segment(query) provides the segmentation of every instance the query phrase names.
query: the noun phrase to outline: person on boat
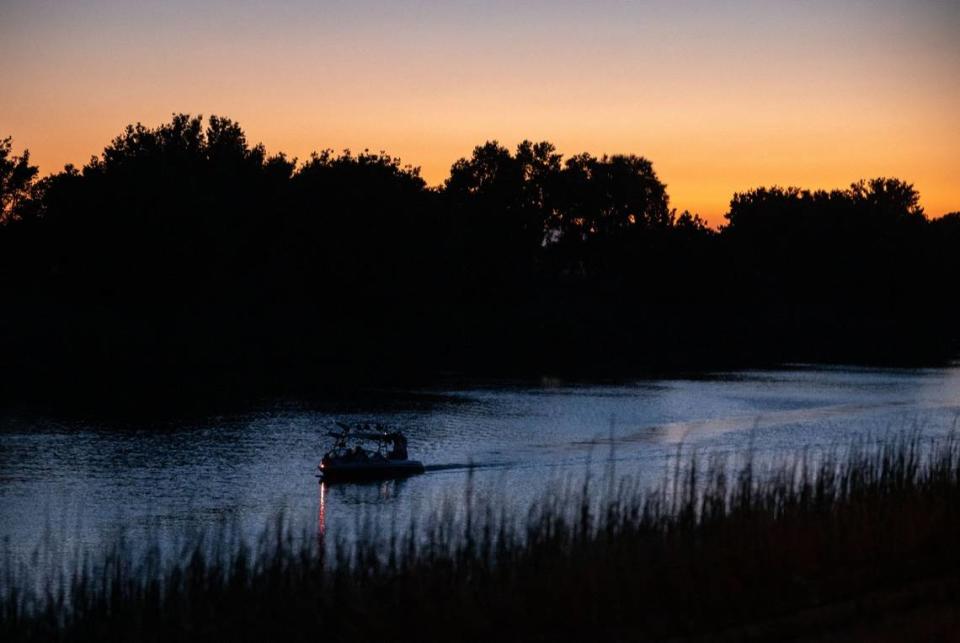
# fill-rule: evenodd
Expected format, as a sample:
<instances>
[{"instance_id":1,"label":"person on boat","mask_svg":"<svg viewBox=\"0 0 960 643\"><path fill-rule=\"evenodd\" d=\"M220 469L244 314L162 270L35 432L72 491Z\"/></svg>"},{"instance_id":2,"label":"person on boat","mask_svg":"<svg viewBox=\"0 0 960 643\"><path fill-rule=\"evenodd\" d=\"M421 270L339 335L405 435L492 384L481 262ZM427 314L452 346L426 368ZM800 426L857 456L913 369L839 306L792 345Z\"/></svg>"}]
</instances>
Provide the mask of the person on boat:
<instances>
[{"instance_id":1,"label":"person on boat","mask_svg":"<svg viewBox=\"0 0 960 643\"><path fill-rule=\"evenodd\" d=\"M407 439L399 432L394 432L387 436L392 442L392 448L387 457L391 460L405 460L408 458L407 451Z\"/></svg>"}]
</instances>

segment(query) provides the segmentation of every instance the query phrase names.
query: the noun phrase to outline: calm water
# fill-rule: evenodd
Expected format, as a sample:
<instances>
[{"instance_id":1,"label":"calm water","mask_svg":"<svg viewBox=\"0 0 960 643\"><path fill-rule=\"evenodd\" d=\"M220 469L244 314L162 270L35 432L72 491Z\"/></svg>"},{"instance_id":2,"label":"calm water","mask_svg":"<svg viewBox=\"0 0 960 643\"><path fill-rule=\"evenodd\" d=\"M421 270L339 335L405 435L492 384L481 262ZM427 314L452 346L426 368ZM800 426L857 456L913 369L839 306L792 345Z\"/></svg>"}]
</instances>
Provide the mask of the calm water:
<instances>
[{"instance_id":1,"label":"calm water","mask_svg":"<svg viewBox=\"0 0 960 643\"><path fill-rule=\"evenodd\" d=\"M914 370L808 369L735 373L699 379L628 381L609 384L577 384L554 380L453 385L429 390L372 392L357 403L275 401L245 413L170 421L116 422L55 418L22 411L0 415L0 535L17 556L26 556L43 538L56 549L98 548L121 532L135 536L146 528L169 542L190 529L232 523L249 536L257 533L280 511L306 530L349 535L359 516L372 510L405 521L430 509L445 495L462 494L471 462L476 493L520 510L556 481L580 480L590 466L609 465L611 454L618 473L641 475L652 484L662 479L668 459L681 443L702 452L720 451L737 454L751 447L763 455L795 452L806 446L843 445L855 436L881 437L892 430L915 429L932 435L949 431L960 413L960 368ZM321 486L314 476L334 420L382 422L405 428L412 456L427 463L428 473L405 481L382 484Z\"/></svg>"}]
</instances>

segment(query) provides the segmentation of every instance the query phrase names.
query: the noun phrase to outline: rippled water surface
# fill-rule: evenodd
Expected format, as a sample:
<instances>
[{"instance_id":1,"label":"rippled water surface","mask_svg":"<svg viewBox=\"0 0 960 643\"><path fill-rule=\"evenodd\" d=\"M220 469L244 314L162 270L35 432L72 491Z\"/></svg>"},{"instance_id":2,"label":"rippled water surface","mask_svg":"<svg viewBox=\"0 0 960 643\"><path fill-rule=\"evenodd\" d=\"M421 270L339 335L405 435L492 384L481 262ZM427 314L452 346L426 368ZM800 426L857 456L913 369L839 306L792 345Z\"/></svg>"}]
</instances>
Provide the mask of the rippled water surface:
<instances>
[{"instance_id":1,"label":"rippled water surface","mask_svg":"<svg viewBox=\"0 0 960 643\"><path fill-rule=\"evenodd\" d=\"M177 420L114 421L53 417L21 409L0 414L0 534L15 553L24 554L44 539L58 546L96 548L119 533L138 534L145 528L169 541L191 529L229 523L253 536L280 511L304 529L348 534L365 511L387 512L402 521L424 514L444 496L462 494L468 474L478 495L520 510L553 483L581 479L590 466L614 464L618 473L636 474L653 484L663 478L666 462L680 445L706 452L777 454L847 443L855 436L881 437L893 430L917 430L930 435L950 431L960 413L960 367L922 370L798 369L724 374L694 379L646 380L599 384L572 383L555 380L461 384L422 390L373 391L348 403L339 400L270 402L246 412ZM324 436L336 419L386 423L406 430L412 456L426 462L428 473L407 480L382 484L320 486L315 476L317 463L329 440Z\"/></svg>"}]
</instances>

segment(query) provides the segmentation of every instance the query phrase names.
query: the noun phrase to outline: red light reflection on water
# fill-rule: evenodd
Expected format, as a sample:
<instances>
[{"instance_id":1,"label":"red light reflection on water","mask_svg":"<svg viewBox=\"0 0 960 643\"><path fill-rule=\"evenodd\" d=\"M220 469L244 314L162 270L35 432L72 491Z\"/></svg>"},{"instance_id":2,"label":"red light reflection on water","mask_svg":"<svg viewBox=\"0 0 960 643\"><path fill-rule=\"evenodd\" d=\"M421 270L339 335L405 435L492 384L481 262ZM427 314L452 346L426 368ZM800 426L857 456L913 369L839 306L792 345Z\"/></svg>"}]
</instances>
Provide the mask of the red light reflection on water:
<instances>
[{"instance_id":1,"label":"red light reflection on water","mask_svg":"<svg viewBox=\"0 0 960 643\"><path fill-rule=\"evenodd\" d=\"M321 481L319 485L319 501L317 529L317 536L321 544L325 535L326 525L326 502L327 484Z\"/></svg>"}]
</instances>

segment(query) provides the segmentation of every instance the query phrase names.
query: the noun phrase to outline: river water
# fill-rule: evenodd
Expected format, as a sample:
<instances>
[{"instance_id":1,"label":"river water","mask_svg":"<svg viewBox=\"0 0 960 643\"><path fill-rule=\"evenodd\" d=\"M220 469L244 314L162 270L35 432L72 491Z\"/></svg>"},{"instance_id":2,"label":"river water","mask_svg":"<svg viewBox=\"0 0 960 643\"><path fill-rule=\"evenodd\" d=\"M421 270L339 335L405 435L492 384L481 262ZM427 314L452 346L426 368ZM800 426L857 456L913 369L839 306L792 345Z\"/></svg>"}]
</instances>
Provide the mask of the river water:
<instances>
[{"instance_id":1,"label":"river water","mask_svg":"<svg viewBox=\"0 0 960 643\"><path fill-rule=\"evenodd\" d=\"M960 367L910 370L799 367L780 370L715 374L697 378L584 383L559 380L456 382L427 389L371 391L348 400L270 400L242 412L169 420L120 421L53 417L21 408L0 414L0 535L13 555L25 561L40 543L48 550L98 550L122 533L135 538L144 530L168 543L188 532L229 523L251 539L280 513L301 530L344 536L356 528L359 518L373 511L403 523L437 506L443 497L461 498L468 479L476 494L509 511L521 511L553 485L581 481L588 470L613 466L618 474L635 474L651 485L662 480L677 449L741 454L750 449L762 458L795 453L805 448L829 448L865 437L881 439L903 429L934 436L952 430L960 413ZM411 456L425 461L428 473L402 481L381 484L320 486L314 473L329 440L325 435L336 420L386 423L406 431Z\"/></svg>"}]
</instances>

